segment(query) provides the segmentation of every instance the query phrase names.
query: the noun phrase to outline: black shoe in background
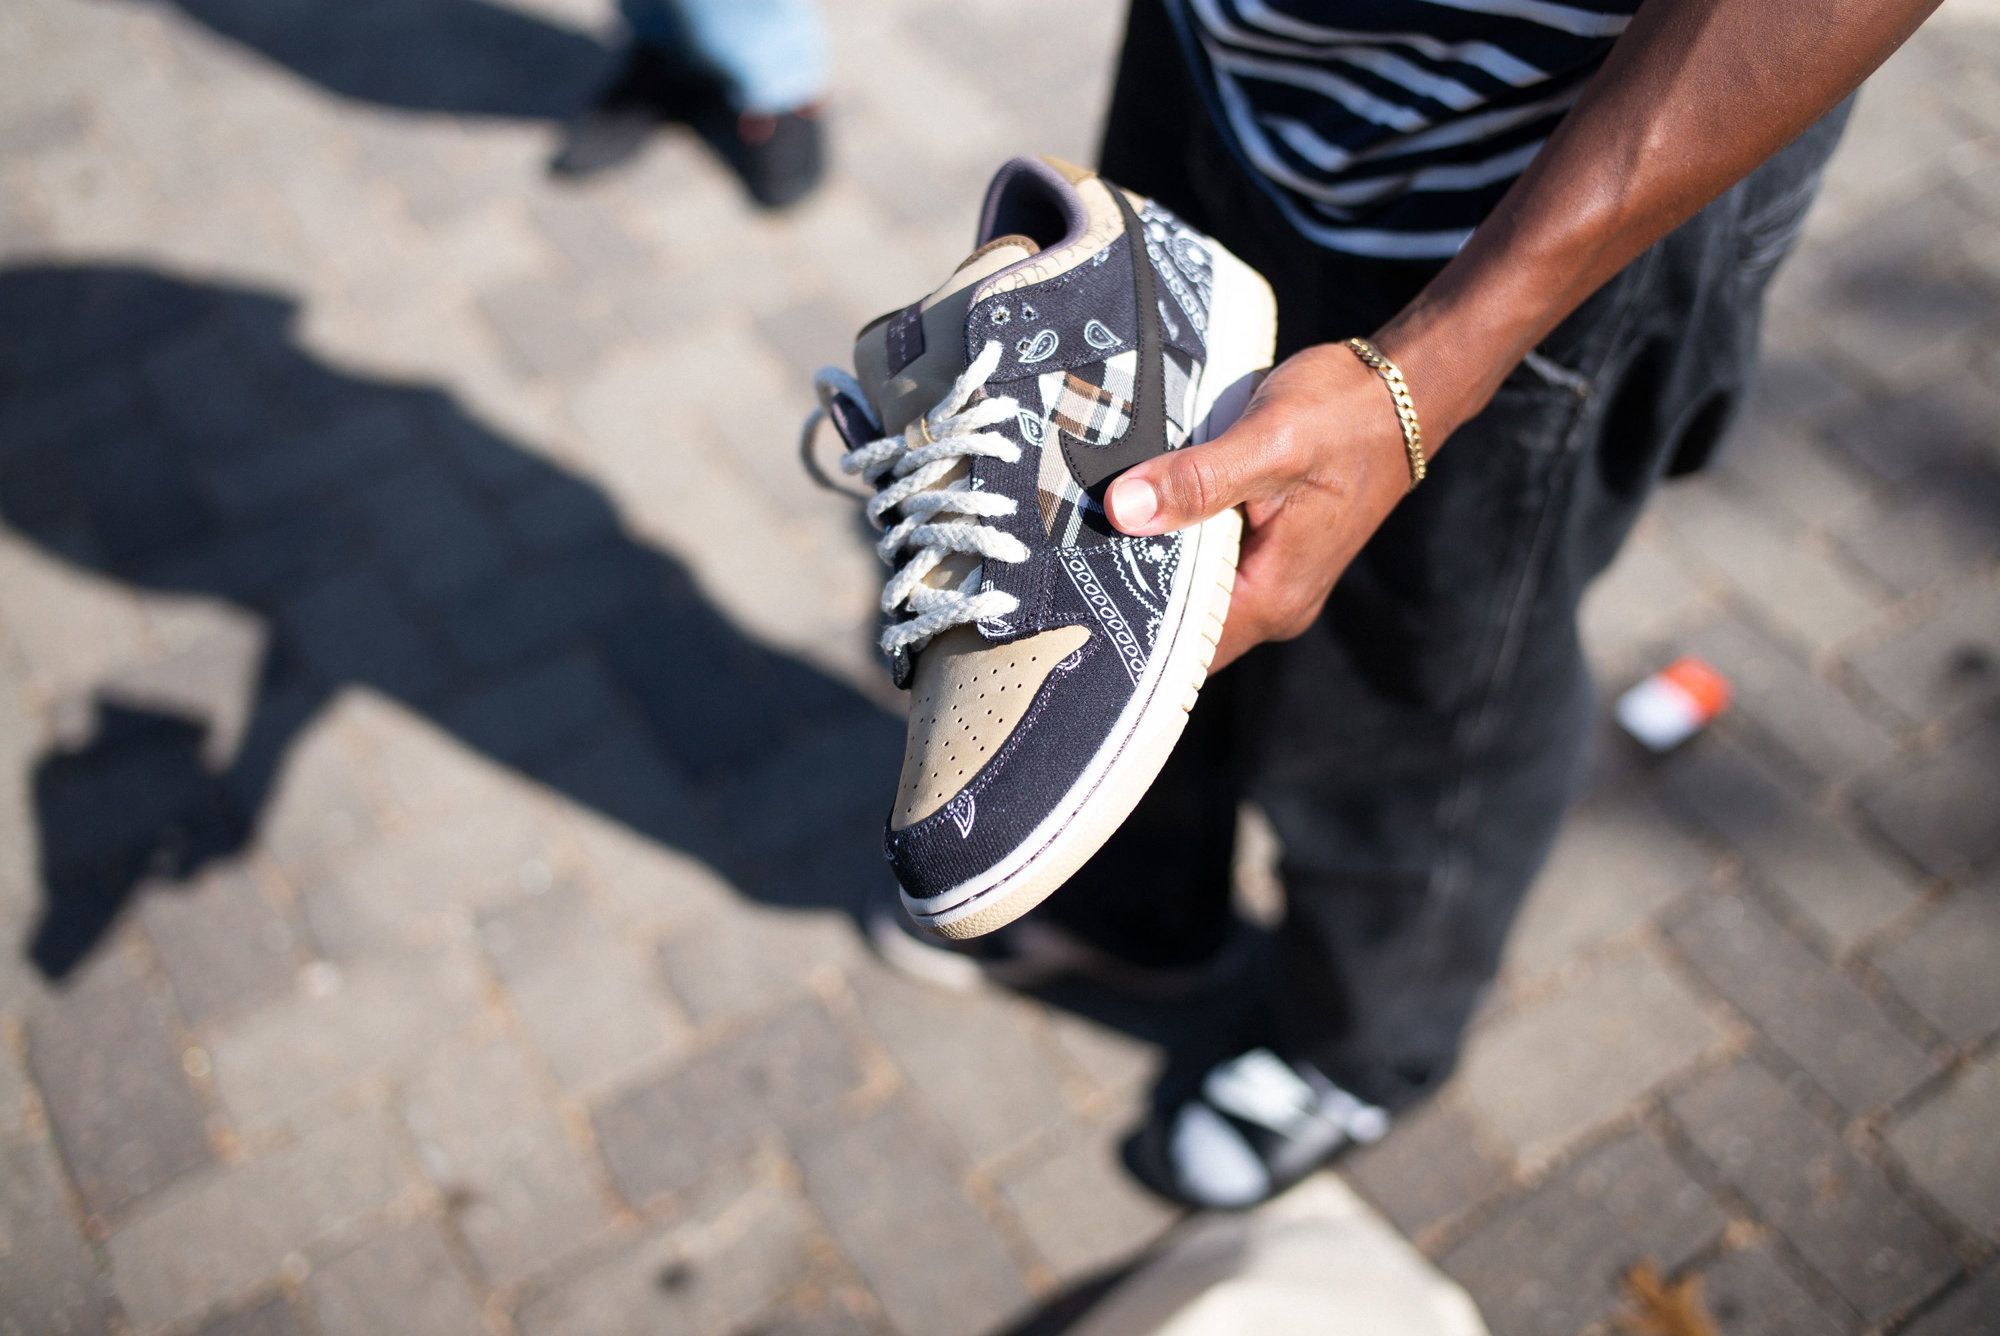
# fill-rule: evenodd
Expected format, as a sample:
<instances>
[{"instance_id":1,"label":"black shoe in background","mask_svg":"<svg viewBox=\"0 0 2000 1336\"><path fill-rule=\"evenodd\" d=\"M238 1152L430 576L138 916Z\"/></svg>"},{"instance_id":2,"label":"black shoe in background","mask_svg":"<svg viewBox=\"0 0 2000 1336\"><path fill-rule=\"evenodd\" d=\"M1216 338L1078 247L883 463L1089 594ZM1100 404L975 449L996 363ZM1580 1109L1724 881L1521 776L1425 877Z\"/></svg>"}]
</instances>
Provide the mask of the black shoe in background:
<instances>
[{"instance_id":1,"label":"black shoe in background","mask_svg":"<svg viewBox=\"0 0 2000 1336\"><path fill-rule=\"evenodd\" d=\"M773 115L743 113L723 135L716 137L715 147L738 174L751 197L766 209L782 208L802 198L822 180L825 168L824 134L818 106L809 106Z\"/></svg>"},{"instance_id":2,"label":"black shoe in background","mask_svg":"<svg viewBox=\"0 0 2000 1336\"><path fill-rule=\"evenodd\" d=\"M670 52L645 43L633 43L614 77L597 95L590 107L567 126L564 142L549 166L552 175L575 180L625 165L637 156L654 130L666 123L696 124L721 113L724 92L713 75Z\"/></svg>"}]
</instances>

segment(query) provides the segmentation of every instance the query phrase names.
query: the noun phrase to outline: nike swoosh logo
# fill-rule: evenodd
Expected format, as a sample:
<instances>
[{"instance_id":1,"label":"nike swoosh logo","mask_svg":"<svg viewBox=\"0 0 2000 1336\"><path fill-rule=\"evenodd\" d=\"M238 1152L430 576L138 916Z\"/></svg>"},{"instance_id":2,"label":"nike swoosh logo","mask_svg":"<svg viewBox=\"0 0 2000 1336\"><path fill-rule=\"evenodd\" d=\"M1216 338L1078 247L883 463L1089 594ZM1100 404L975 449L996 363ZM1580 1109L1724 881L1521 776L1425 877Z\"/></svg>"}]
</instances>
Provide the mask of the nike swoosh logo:
<instances>
[{"instance_id":1,"label":"nike swoosh logo","mask_svg":"<svg viewBox=\"0 0 2000 1336\"><path fill-rule=\"evenodd\" d=\"M1131 415L1126 431L1114 442L1102 447L1086 447L1064 434L1062 444L1065 460L1078 485L1102 504L1104 487L1119 473L1168 450L1164 363L1164 337L1158 302L1156 276L1147 253L1143 225L1122 190L1106 183L1122 215L1132 264L1137 330L1137 359Z\"/></svg>"}]
</instances>

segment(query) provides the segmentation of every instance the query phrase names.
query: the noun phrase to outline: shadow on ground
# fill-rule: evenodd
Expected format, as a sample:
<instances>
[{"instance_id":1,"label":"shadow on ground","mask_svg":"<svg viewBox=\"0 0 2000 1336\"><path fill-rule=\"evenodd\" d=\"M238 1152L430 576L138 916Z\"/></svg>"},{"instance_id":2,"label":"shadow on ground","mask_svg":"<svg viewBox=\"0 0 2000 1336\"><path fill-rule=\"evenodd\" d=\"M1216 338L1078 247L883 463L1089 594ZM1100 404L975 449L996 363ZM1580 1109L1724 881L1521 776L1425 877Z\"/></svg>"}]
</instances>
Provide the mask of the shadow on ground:
<instances>
[{"instance_id":1,"label":"shadow on ground","mask_svg":"<svg viewBox=\"0 0 2000 1336\"><path fill-rule=\"evenodd\" d=\"M355 377L319 362L294 340L295 302L269 291L199 283L136 267L0 268L0 523L44 554L145 595L201 595L248 614L267 635L238 745L219 745L217 723L111 681L98 685L70 742L38 758L31 777L46 905L24 949L43 976L61 982L99 946L137 894L172 894L252 843L289 753L339 692L358 686L380 694L573 802L706 863L743 895L766 904L861 913L889 888L878 841L883 788L900 763L902 722L836 678L751 638L705 597L676 557L625 534L605 493L477 420L434 387ZM1045 999L1164 1048L1176 1071L1229 1042L1246 1009L1212 997L1169 1006L1132 1004L1067 985ZM1057 1332L1102 1290L1085 1285L1025 1320L1020 1332ZM218 670L195 646L180 668L197 688Z\"/></svg>"},{"instance_id":2,"label":"shadow on ground","mask_svg":"<svg viewBox=\"0 0 2000 1336\"><path fill-rule=\"evenodd\" d=\"M560 119L575 113L607 71L608 52L595 37L486 0L162 0L214 33L250 49L337 96L404 110L514 119Z\"/></svg>"},{"instance_id":3,"label":"shadow on ground","mask_svg":"<svg viewBox=\"0 0 2000 1336\"><path fill-rule=\"evenodd\" d=\"M48 903L29 952L45 976L67 975L103 936L143 879L181 879L248 844L290 748L337 691L358 685L390 697L488 755L649 838L698 856L749 897L778 904L851 908L885 877L876 840L880 787L899 762L901 724L844 683L749 638L703 596L680 561L625 534L603 492L484 426L438 389L351 377L318 363L292 340L293 303L267 292L199 285L134 268L40 268L0 271L0 397L8 417L0 453L0 520L49 554L142 591L205 595L254 614L270 635L241 744L222 766L204 763L207 724L100 694L85 746L44 756L32 777Z\"/></svg>"}]
</instances>

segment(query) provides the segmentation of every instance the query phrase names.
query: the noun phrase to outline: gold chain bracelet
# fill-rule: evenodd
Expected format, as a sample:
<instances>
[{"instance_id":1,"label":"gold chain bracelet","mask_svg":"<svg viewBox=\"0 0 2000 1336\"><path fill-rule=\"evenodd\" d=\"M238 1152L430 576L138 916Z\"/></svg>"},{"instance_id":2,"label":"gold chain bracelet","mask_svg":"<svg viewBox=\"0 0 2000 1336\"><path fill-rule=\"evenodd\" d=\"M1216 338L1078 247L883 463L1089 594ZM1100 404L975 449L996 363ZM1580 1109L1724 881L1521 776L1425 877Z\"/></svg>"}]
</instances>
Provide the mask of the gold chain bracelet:
<instances>
[{"instance_id":1,"label":"gold chain bracelet","mask_svg":"<svg viewBox=\"0 0 2000 1336\"><path fill-rule=\"evenodd\" d=\"M1427 464L1418 417L1406 382L1399 368L1367 339L1356 337L1346 340L1346 346L1365 364L1377 373L1389 389L1401 430L1411 478L1410 489L1414 489L1426 476Z\"/></svg>"}]
</instances>

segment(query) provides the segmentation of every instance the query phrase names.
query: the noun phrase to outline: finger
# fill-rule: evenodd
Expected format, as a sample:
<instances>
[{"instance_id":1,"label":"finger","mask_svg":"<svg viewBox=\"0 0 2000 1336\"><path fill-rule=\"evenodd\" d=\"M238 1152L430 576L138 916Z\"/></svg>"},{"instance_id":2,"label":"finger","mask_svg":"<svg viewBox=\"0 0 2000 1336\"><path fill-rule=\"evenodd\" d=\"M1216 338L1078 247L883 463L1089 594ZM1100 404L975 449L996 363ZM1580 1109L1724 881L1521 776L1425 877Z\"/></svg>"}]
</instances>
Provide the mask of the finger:
<instances>
[{"instance_id":1,"label":"finger","mask_svg":"<svg viewBox=\"0 0 2000 1336\"><path fill-rule=\"evenodd\" d=\"M1129 469L1112 483L1106 494L1106 509L1115 527L1130 535L1152 535L1171 531L1205 520L1262 492L1280 455L1253 430L1246 430L1247 419L1210 442L1168 452Z\"/></svg>"}]
</instances>

